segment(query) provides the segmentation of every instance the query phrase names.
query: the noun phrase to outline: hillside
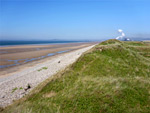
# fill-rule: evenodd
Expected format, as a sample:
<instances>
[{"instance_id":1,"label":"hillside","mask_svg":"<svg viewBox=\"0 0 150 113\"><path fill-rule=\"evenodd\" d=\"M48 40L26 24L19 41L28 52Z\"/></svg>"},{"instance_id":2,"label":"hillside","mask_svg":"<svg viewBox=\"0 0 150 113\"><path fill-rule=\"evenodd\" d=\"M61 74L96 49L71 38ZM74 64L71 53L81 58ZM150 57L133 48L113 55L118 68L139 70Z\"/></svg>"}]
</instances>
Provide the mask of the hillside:
<instances>
[{"instance_id":1,"label":"hillside","mask_svg":"<svg viewBox=\"0 0 150 113\"><path fill-rule=\"evenodd\" d=\"M98 113L105 112L109 113L113 112L118 113L137 113L141 112L146 113L150 112L150 43L138 42L123 42L116 40L108 40L101 43L82 55L75 63L63 71L45 81L45 82L41 84L33 91L28 95L16 102L12 105L6 108L1 112L24 113L28 112L33 113L47 113L49 112L54 113L58 112L65 113L71 113L69 112L78 113L80 112L85 113Z\"/></svg>"}]
</instances>

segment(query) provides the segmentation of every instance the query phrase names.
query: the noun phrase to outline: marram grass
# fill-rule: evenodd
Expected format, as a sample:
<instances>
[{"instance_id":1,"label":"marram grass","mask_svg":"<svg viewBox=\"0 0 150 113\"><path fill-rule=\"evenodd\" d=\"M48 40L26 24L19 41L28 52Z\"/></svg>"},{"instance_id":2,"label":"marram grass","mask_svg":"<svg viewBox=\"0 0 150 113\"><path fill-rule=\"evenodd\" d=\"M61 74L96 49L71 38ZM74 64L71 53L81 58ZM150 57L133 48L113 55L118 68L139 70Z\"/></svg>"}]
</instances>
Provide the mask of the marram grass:
<instances>
[{"instance_id":1,"label":"marram grass","mask_svg":"<svg viewBox=\"0 0 150 113\"><path fill-rule=\"evenodd\" d=\"M150 44L142 42L123 42L116 40L109 40L99 44L84 54L72 65L63 71L55 75L49 80L45 81L45 85L40 85L36 88L40 90L33 91L27 96L17 101L12 105L4 109L2 112L19 113L81 113L150 113L150 57L148 56L150 52Z\"/></svg>"}]
</instances>

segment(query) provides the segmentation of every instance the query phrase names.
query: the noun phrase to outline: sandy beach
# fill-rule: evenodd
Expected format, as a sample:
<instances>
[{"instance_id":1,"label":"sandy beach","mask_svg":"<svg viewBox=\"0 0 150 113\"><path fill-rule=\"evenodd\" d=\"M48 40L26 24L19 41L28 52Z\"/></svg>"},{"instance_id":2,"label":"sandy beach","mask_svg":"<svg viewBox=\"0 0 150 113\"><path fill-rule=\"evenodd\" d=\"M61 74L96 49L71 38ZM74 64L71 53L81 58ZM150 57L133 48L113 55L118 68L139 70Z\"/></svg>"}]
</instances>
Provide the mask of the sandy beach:
<instances>
[{"instance_id":1,"label":"sandy beach","mask_svg":"<svg viewBox=\"0 0 150 113\"><path fill-rule=\"evenodd\" d=\"M12 75L10 76L6 76L8 73L1 77L0 80L0 106L3 107L4 107L12 103L14 99L15 100L16 100L24 96L25 95L34 88L40 83L45 80L51 76L55 74L59 71L64 69L75 61L86 51L92 48L95 44L93 43L88 43L84 44L75 44L75 46L71 45L71 47L67 46L69 47L60 48L59 50L73 49L74 50L65 53L59 54L49 57L36 61L21 65L17 67L14 66L12 72L9 69L9 75ZM29 83L31 87L27 91L28 85ZM23 69L19 69L22 67L23 67ZM14 56L13 58L15 58ZM16 68L16 72L15 70Z\"/></svg>"},{"instance_id":2,"label":"sandy beach","mask_svg":"<svg viewBox=\"0 0 150 113\"><path fill-rule=\"evenodd\" d=\"M1 47L0 50L0 67L1 65L0 72L0 77L11 75L11 74L19 71L24 69L25 68L32 66L40 62L42 62L51 58L52 57L57 55L60 54L72 51L85 47L95 44L95 43L91 42L93 43L76 43L60 44L42 45L29 45L15 46Z\"/></svg>"}]
</instances>

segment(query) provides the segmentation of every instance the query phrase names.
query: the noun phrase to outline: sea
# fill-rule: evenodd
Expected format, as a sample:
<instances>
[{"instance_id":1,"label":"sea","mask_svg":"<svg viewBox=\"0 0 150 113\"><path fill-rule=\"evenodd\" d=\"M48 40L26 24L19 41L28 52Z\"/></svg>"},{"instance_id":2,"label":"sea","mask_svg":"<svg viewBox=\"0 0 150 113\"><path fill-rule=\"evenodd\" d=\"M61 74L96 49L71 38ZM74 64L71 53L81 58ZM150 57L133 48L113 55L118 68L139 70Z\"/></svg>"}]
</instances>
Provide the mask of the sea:
<instances>
[{"instance_id":1,"label":"sea","mask_svg":"<svg viewBox=\"0 0 150 113\"><path fill-rule=\"evenodd\" d=\"M36 45L34 44L38 45L42 45L45 44L43 45L52 44L57 44L70 43L75 43L86 42L90 42L88 41L65 41L61 40L57 41L58 40L46 41L17 41L19 40L16 41L12 40L14 41L8 40L10 41L0 41L0 46L9 46L22 45Z\"/></svg>"},{"instance_id":2,"label":"sea","mask_svg":"<svg viewBox=\"0 0 150 113\"><path fill-rule=\"evenodd\" d=\"M73 43L90 42L88 41L66 41L60 40L62 41L58 40L60 41L56 40L48 41L12 41L8 40L10 41L0 41L0 47L16 46L19 45L45 45L58 44ZM64 53L70 51L71 51L71 49L69 50L58 51L54 53L50 53L42 56L36 57L38 58L34 58L18 59L15 60L11 59L3 59L3 61L11 62L15 62L13 64L5 65L0 65L0 69L14 66L22 64L29 62L36 61L34 60L42 59L47 57L56 55L57 54ZM2 52L0 50L0 53L4 53L5 52L7 53L7 51ZM19 61L23 61L23 63L19 63ZM39 49L37 48L36 48L37 50Z\"/></svg>"}]
</instances>

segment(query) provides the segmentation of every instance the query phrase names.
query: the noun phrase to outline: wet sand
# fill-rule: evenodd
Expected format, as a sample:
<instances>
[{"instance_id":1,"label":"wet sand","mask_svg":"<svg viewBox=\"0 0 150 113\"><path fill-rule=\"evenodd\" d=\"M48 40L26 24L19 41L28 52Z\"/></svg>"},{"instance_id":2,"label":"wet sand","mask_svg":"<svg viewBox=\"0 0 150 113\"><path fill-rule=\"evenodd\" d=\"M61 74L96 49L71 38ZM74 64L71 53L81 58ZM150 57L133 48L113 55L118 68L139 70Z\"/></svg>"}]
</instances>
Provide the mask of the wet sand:
<instances>
[{"instance_id":1,"label":"wet sand","mask_svg":"<svg viewBox=\"0 0 150 113\"><path fill-rule=\"evenodd\" d=\"M7 76L3 77L0 78L0 107L5 107L8 105L9 105L14 102L14 100L20 99L21 98L27 94L38 85L42 82L51 77L60 71L64 70L67 67L76 61L82 54L90 49L96 45L92 45L87 47L83 47L80 49L74 50L66 53L60 54L40 60L38 60L39 62L36 61L35 64L31 65L25 69L21 70L21 71L14 74L11 73L11 76ZM15 88L17 88L18 89L14 91L12 90ZM29 89L28 87L29 83L31 87ZM26 66L22 65L20 66L24 66L24 67ZM22 88L21 90L18 88ZM46 69L43 68L46 67ZM30 64L32 63L27 63ZM13 91L13 94L12 92Z\"/></svg>"},{"instance_id":2,"label":"wet sand","mask_svg":"<svg viewBox=\"0 0 150 113\"><path fill-rule=\"evenodd\" d=\"M56 55L63 54L67 52L69 52L86 47L96 44L96 42L91 42L89 43L75 43L61 44L43 45L27 45L17 46L1 47L0 50L0 63L1 67L4 66L3 68L0 68L0 77L2 77L10 75L24 69L32 66L43 62L56 56Z\"/></svg>"}]
</instances>

